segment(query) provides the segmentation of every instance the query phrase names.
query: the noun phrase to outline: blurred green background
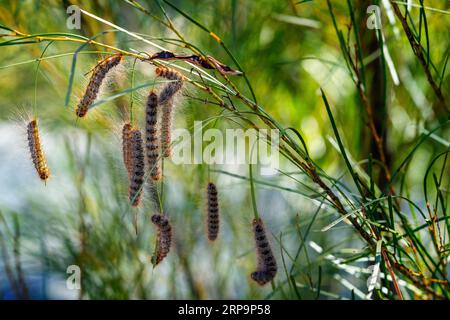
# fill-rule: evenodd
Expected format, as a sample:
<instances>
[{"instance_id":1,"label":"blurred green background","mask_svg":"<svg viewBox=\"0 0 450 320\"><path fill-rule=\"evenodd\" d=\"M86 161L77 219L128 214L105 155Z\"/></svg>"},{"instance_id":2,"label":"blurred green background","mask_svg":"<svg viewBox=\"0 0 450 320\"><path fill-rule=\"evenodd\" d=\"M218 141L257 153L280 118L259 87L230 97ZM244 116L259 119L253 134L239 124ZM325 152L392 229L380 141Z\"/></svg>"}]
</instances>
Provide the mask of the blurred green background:
<instances>
[{"instance_id":1,"label":"blurred green background","mask_svg":"<svg viewBox=\"0 0 450 320\"><path fill-rule=\"evenodd\" d=\"M154 210L147 199L138 212L139 235L135 235L132 215L127 204L127 179L122 163L120 133L124 112L131 98L127 95L100 106L86 119L76 121L73 109L87 84L87 73L103 55L97 54L79 54L77 61L73 92L69 108L64 107L73 53L81 44L55 41L44 55L70 54L41 62L37 82L37 105L41 133L52 176L45 186L37 177L28 156L24 116L31 114L34 101L36 63L47 42L0 47L0 222L2 253L0 266L11 265L16 275L18 250L30 297L39 298L75 298L96 299L156 298L221 299L364 298L368 274L354 273L337 265L335 259L347 260L364 252L364 246L348 224L341 223L325 232L320 230L338 218L338 213L321 205L320 201L301 195L306 189L302 184L282 175L256 178L282 188L257 184L258 208L268 228L279 267L274 287L258 287L249 277L256 264L251 228L252 213L248 181L212 171L209 176L218 186L222 216L220 237L214 244L208 243L204 230L205 187L208 180L207 165L176 165L165 162L165 207L171 218L175 236L173 249L167 259L154 270L150 262L156 232L149 219ZM345 145L354 160L361 161L376 153L367 125L367 120L339 47L339 42L325 1L263 0L173 1L174 4L221 37L246 72L261 106L286 127L294 127L302 133L312 158L329 175L337 178L346 173L339 151L332 145L334 135L318 88L326 91ZM423 71L412 51L398 20L391 20L386 5L375 1L352 1L356 17L364 30L368 16L366 10L369 4L380 4L384 36L392 63L387 74L387 99L379 103L380 87L377 68L380 51L373 47L376 31L363 30L364 56L377 125L385 137L385 147L390 167L397 167L421 135L440 123L433 106L436 99ZM132 32L144 34L179 53L188 52L157 39L176 38L170 30L124 1L8 1L0 0L0 24L25 33L69 32L89 37L111 28L83 15L80 30L68 30L66 8L73 3ZM415 153L404 179L402 193L424 209L423 178L428 164L435 155L449 147L449 129L447 125ZM425 5L436 10L426 10L431 58L438 71L443 70L449 50L449 1L425 1ZM186 40L230 66L236 66L214 39L165 4L167 13ZM220 113L219 107L205 104L190 97L205 97L197 88L187 85L175 115L175 127L191 128L194 120L204 120ZM100 36L96 40L129 51L154 53L156 49L119 31ZM130 87L130 75L133 59L127 58L104 97L117 90ZM82 270L82 291L66 289L67 268L77 264ZM332 1L338 25L346 33L350 20L345 1ZM136 62L135 84L140 84L154 78L153 67L146 63ZM17 298L7 272L0 273L0 298ZM248 166L216 166L212 169L248 176ZM145 95L145 89L135 95L135 112L142 120ZM138 2L156 16L165 18L157 4L150 0ZM444 95L448 97L448 70L440 81ZM411 15L415 24L419 22L419 8L411 7ZM250 98L244 79L233 79ZM293 167L282 158L283 171L292 173ZM349 264L366 269L369 262L362 260ZM298 181L311 185L303 175L297 174ZM220 129L232 126L229 122L219 121ZM92 45L83 50L105 50ZM381 176L377 182L384 188ZM441 73L433 71L438 80Z\"/></svg>"}]
</instances>

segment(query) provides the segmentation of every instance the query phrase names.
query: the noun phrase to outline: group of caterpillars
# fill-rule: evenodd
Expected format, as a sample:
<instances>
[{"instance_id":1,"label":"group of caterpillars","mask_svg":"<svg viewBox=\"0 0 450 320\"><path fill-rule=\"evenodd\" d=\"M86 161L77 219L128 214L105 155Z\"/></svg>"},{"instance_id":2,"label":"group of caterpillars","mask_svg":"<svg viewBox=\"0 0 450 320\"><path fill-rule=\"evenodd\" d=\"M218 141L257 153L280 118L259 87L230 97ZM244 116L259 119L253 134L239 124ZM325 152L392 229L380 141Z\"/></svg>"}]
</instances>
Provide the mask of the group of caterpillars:
<instances>
[{"instance_id":1,"label":"group of caterpillars","mask_svg":"<svg viewBox=\"0 0 450 320\"><path fill-rule=\"evenodd\" d=\"M158 67L155 74L170 81L157 93L152 89L148 95L145 112L145 143L142 137L141 131L128 122L123 125L122 132L122 139L123 159L129 180L129 200L132 207L137 207L141 200L145 182L146 170L153 182L163 179L159 162L161 157L171 157L171 126L175 95L182 89L185 78L182 74L175 70L164 67ZM257 218L252 222L257 258L257 270L251 273L251 279L263 286L274 279L277 271L277 264L266 235L265 227L261 219ZM120 64L123 59L122 54L118 53L100 61L94 69L86 89L75 110L76 115L81 118L86 116L90 107L96 99L101 85L108 72L116 66ZM155 254L152 258L152 263L157 266L169 253L172 241L172 228L166 214L161 212L152 216L151 220L157 229L157 242ZM45 181L51 176L42 147L36 117L27 126L29 148L34 166L40 178ZM207 236L210 241L217 240L220 226L218 192L215 183L209 182L206 189L207 214L206 221ZM204 62L218 65L222 69L232 74L234 70L208 57ZM167 51L152 56L155 60L159 57L163 60L177 57ZM191 62L196 57L184 57Z\"/></svg>"}]
</instances>

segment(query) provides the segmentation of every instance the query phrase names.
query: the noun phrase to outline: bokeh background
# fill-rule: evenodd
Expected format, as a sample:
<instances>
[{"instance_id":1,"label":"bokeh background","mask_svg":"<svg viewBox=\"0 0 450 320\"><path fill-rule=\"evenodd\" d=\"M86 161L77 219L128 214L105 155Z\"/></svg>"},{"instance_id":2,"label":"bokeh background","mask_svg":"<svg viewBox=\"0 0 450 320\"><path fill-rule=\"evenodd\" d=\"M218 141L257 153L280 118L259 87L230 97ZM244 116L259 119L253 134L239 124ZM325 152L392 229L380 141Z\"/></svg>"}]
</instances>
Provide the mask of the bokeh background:
<instances>
[{"instance_id":1,"label":"bokeh background","mask_svg":"<svg viewBox=\"0 0 450 320\"><path fill-rule=\"evenodd\" d=\"M36 62L48 42L0 47L0 297L7 299L21 298L14 290L8 269L24 283L30 298L94 299L177 298L200 299L225 298L248 299L276 298L339 299L364 298L368 273L354 271L367 268L373 257L352 261L366 249L351 226L343 222L326 231L321 230L338 218L338 214L308 194L311 183L282 158L281 167L290 176L254 177L263 183L256 183L258 208L267 226L280 269L273 286L258 287L249 277L256 264L251 228L252 213L247 166L217 165L209 168L205 165L175 165L168 160L165 164L165 208L170 215L175 235L175 244L168 258L155 269L150 263L156 232L149 219L154 209L147 199L137 213L139 233L135 234L133 223L134 216L127 203L127 178L122 162L120 131L124 113L131 102L128 94L94 109L87 119L76 121L73 110L88 80L85 75L103 55L96 53L79 54L70 106L64 107L73 53L81 44L57 41L48 47L45 56L68 54L41 61L35 87ZM219 35L245 70L261 106L286 127L294 127L302 133L312 158L330 176L350 181L338 149L319 89L326 91L345 145L353 160L361 161L376 153L367 125L366 116L358 101L356 90L345 64L326 1L172 0L174 4ZM386 138L384 146L392 169L398 166L423 133L440 124L433 106L436 99L398 21L390 16L388 1L352 1L357 21L363 30L364 56L369 81L370 99L374 102L376 122ZM187 51L161 41L176 37L170 30L124 1L10 1L0 0L0 24L27 33L69 32L89 37L112 28L83 15L80 30L68 30L66 8L73 4L133 32L139 33L180 53ZM444 66L449 53L449 2L440 0L425 1L427 18L431 60L435 65L444 95L448 96L449 81ZM402 193L424 209L423 180L427 167L435 155L449 148L449 129L447 125L439 130L416 151L402 180ZM35 89L40 128L52 176L45 185L37 178L28 153L24 118L33 112ZM175 113L175 127L191 129L193 122L218 115L221 109L192 98L205 96L194 87L187 85ZM167 13L187 40L207 53L234 67L233 62L213 38L166 5ZM366 8L373 3L380 6L384 35L392 65L388 68L386 100L380 103L379 55L375 31L364 29L368 16ZM212 244L207 241L204 228L205 190L208 177L218 185L222 217L220 238ZM125 49L154 53L156 49L121 32L111 32L97 38L101 42ZM133 59L126 59L101 97L129 87ZM80 266L82 273L82 290L70 290L66 287L67 269L71 264ZM351 21L345 1L332 1L338 25L344 32ZM154 67L137 61L134 83L139 84L154 79ZM134 102L136 117L142 117L146 89L137 93ZM165 18L155 1L139 1L155 16ZM414 23L419 24L419 8L412 6L411 13ZM448 197L449 170L445 170L445 193ZM217 127L224 129L234 124L219 120ZM236 82L248 95L244 80L236 78ZM85 47L85 51L105 51L93 45ZM216 171L232 172L240 178ZM340 267L335 259L346 262ZM383 188L383 180L380 176L378 183Z\"/></svg>"}]
</instances>

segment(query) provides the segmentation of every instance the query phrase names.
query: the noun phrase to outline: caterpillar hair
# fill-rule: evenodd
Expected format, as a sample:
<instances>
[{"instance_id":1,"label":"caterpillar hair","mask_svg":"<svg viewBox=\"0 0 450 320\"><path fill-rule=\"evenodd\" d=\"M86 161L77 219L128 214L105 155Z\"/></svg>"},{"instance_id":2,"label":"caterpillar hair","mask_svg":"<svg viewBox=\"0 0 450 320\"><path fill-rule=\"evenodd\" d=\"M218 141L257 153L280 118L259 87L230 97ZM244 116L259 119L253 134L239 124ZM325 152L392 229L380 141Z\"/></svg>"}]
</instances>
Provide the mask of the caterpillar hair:
<instances>
[{"instance_id":1,"label":"caterpillar hair","mask_svg":"<svg viewBox=\"0 0 450 320\"><path fill-rule=\"evenodd\" d=\"M159 161L159 141L157 124L158 110L158 98L156 94L152 91L149 95L147 100L146 111L146 128L145 126L146 134L146 141L145 145L147 160L148 169L150 170L150 175L153 181L157 181L161 179L161 172L158 161Z\"/></svg>"},{"instance_id":2,"label":"caterpillar hair","mask_svg":"<svg viewBox=\"0 0 450 320\"><path fill-rule=\"evenodd\" d=\"M156 74L171 81L161 90L158 99L159 103L162 107L161 139L161 146L163 153L164 157L171 157L171 138L172 114L174 102L174 95L182 88L183 84L184 77L182 74L175 70L167 68L156 68Z\"/></svg>"},{"instance_id":3,"label":"caterpillar hair","mask_svg":"<svg viewBox=\"0 0 450 320\"><path fill-rule=\"evenodd\" d=\"M170 250L172 239L172 230L171 226L167 217L161 214L156 214L151 217L152 224L155 224L158 230L157 235L157 243L155 255L152 258L152 263L157 266L168 254Z\"/></svg>"},{"instance_id":4,"label":"caterpillar hair","mask_svg":"<svg viewBox=\"0 0 450 320\"><path fill-rule=\"evenodd\" d=\"M106 75L111 69L119 64L122 59L122 54L117 53L99 62L92 72L92 75L88 84L86 88L85 92L78 105L76 109L76 115L79 117L84 117L87 113L89 108L96 99L101 85Z\"/></svg>"},{"instance_id":5,"label":"caterpillar hair","mask_svg":"<svg viewBox=\"0 0 450 320\"><path fill-rule=\"evenodd\" d=\"M28 122L27 131L29 149L34 166L41 180L45 181L49 178L50 174L49 168L48 168L45 156L43 151L36 118Z\"/></svg>"},{"instance_id":6,"label":"caterpillar hair","mask_svg":"<svg viewBox=\"0 0 450 320\"><path fill-rule=\"evenodd\" d=\"M218 194L217 189L214 183L209 182L207 186L207 234L209 241L213 241L217 238L219 230L219 213L218 198Z\"/></svg>"},{"instance_id":7,"label":"caterpillar hair","mask_svg":"<svg viewBox=\"0 0 450 320\"><path fill-rule=\"evenodd\" d=\"M277 264L275 258L273 254L268 240L266 236L266 232L262 220L259 218L253 220L253 231L256 245L258 266L256 271L251 274L251 278L260 285L264 285L269 282L273 280L277 272Z\"/></svg>"},{"instance_id":8,"label":"caterpillar hair","mask_svg":"<svg viewBox=\"0 0 450 320\"><path fill-rule=\"evenodd\" d=\"M131 141L130 145L131 149L131 171L129 193L129 199L133 208L139 205L143 187L145 171L143 145L141 133L138 129L132 129L131 134Z\"/></svg>"},{"instance_id":9,"label":"caterpillar hair","mask_svg":"<svg viewBox=\"0 0 450 320\"><path fill-rule=\"evenodd\" d=\"M123 125L122 134L122 143L123 159L126 170L129 178L131 177L132 168L131 167L131 158L132 154L131 145L131 135L132 127L130 123L126 123Z\"/></svg>"}]
</instances>

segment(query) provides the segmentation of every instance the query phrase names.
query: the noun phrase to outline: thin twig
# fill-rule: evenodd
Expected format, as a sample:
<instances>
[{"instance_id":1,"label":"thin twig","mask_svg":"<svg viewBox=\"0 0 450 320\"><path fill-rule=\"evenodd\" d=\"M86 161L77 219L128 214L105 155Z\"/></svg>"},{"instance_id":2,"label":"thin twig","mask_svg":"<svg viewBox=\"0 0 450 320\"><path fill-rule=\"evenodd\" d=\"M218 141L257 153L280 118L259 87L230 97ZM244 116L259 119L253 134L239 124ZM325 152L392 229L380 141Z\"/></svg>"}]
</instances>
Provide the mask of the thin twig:
<instances>
[{"instance_id":1,"label":"thin twig","mask_svg":"<svg viewBox=\"0 0 450 320\"><path fill-rule=\"evenodd\" d=\"M400 21L413 51L418 59L435 94L439 101L436 105L438 114L446 114L447 117L450 117L450 112L447 105L441 89L434 79L429 68L429 65L424 55L424 49L418 40L415 38L413 33L407 22L406 16L403 16L397 3L391 0L391 4L393 8L396 15Z\"/></svg>"}]
</instances>

